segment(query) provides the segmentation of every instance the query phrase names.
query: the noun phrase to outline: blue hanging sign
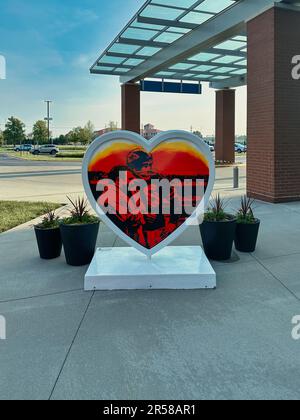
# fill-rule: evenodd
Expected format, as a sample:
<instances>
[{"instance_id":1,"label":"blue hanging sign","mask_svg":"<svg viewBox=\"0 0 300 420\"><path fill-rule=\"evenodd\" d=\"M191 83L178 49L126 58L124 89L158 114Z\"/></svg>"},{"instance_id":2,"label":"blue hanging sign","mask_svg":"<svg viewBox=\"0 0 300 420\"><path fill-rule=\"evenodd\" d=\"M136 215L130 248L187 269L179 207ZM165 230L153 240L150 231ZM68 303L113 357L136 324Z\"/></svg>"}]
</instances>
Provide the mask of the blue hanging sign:
<instances>
[{"instance_id":1,"label":"blue hanging sign","mask_svg":"<svg viewBox=\"0 0 300 420\"><path fill-rule=\"evenodd\" d=\"M194 94L202 94L202 86L201 84L181 82L176 82L154 81L144 80L140 82L141 87L141 91L147 92L168 93L173 93Z\"/></svg>"}]
</instances>

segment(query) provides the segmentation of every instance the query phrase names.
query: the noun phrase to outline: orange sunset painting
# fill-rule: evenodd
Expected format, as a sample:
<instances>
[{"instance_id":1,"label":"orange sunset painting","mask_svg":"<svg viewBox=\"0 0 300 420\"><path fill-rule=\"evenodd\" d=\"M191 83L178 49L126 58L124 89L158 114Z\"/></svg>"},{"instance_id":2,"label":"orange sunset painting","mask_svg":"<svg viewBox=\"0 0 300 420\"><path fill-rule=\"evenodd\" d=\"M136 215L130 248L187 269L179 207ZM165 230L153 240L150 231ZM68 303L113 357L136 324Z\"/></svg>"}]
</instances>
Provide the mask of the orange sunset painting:
<instances>
[{"instance_id":1,"label":"orange sunset painting","mask_svg":"<svg viewBox=\"0 0 300 420\"><path fill-rule=\"evenodd\" d=\"M91 190L95 199L103 210L107 208L103 191L96 187L104 180L109 180L114 183L115 191L119 191L123 175L128 185L133 181L138 180L144 181L143 197L147 197L147 209L138 213L132 213L127 206L135 192L126 190L125 195L116 194L115 211L107 214L110 220L124 233L140 245L148 249L152 249L163 241L182 225L190 216L186 211L187 203L196 208L202 199L209 182L209 164L206 158L194 144L185 140L168 140L161 143L150 152L146 151L143 147L130 140L117 139L101 145L97 150L91 160L88 168L89 182ZM189 185L188 194L182 192L178 193L178 188L173 188L167 199L162 193L161 189L154 186L154 181L163 181L161 180L176 181L180 186ZM176 199L180 196L182 212L175 211ZM150 204L156 201L158 210L154 215ZM163 209L167 201L169 211L167 215ZM196 187L200 182L202 186L201 195ZM127 204L124 212L124 201Z\"/></svg>"}]
</instances>

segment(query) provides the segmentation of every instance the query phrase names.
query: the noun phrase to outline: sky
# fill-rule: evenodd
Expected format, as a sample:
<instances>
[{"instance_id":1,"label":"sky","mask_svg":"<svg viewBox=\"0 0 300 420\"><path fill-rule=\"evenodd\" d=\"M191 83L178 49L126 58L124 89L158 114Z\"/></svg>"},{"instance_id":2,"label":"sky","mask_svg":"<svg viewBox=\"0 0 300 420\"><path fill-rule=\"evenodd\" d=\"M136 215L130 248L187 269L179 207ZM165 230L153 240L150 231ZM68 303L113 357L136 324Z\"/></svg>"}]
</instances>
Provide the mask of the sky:
<instances>
[{"instance_id":1,"label":"sky","mask_svg":"<svg viewBox=\"0 0 300 420\"><path fill-rule=\"evenodd\" d=\"M53 123L52 130L54 136L70 131L73 127L85 125L88 120L92 121L96 129L101 129L110 121L121 121L119 77L96 75L90 75L89 70L91 66L144 2L143 0L0 0L0 54L5 57L7 65L7 80L0 80L0 129L4 129L6 119L13 115L24 121L28 133L32 130L32 126L36 120L45 118L46 106L43 101L48 99L53 101L52 110ZM152 123L161 130L175 129L200 130L205 135L214 134L215 124L215 92L204 83L202 95L189 95L142 93L142 123ZM238 88L237 95L236 130L237 134L246 134L246 88Z\"/></svg>"}]
</instances>

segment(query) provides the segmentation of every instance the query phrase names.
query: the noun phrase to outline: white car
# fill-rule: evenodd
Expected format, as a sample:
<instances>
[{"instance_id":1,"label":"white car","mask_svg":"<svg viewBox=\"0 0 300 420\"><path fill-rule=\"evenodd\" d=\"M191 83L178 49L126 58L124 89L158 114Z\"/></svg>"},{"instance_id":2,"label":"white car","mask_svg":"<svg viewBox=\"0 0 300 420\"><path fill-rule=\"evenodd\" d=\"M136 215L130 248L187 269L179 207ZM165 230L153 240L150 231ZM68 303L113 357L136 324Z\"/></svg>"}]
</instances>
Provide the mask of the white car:
<instances>
[{"instance_id":1,"label":"white car","mask_svg":"<svg viewBox=\"0 0 300 420\"><path fill-rule=\"evenodd\" d=\"M214 152L215 150L215 146L207 141L205 141L205 142L210 149L211 152Z\"/></svg>"},{"instance_id":2,"label":"white car","mask_svg":"<svg viewBox=\"0 0 300 420\"><path fill-rule=\"evenodd\" d=\"M53 145L43 145L36 148L35 148L30 152L34 155L44 154L48 154L54 156L58 154L59 153L59 149L57 146Z\"/></svg>"}]
</instances>

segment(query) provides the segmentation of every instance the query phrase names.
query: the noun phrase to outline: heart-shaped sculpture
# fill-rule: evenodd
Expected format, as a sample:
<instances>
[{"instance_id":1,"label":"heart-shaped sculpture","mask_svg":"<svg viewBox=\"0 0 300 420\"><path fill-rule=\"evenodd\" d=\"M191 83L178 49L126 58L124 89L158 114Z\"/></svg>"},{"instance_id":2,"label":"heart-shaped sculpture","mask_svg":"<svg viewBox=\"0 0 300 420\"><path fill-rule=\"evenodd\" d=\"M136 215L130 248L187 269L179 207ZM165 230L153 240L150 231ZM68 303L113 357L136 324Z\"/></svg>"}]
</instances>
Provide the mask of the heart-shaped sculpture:
<instances>
[{"instance_id":1,"label":"heart-shaped sculpture","mask_svg":"<svg viewBox=\"0 0 300 420\"><path fill-rule=\"evenodd\" d=\"M83 181L86 194L93 208L105 223L121 238L129 244L148 256L153 255L176 239L188 226L192 220L197 220L203 213L208 204L215 180L215 171L214 160L209 147L198 137L190 133L182 131L170 131L162 133L149 141L134 133L126 131L115 131L104 135L96 139L88 149L83 162Z\"/></svg>"}]
</instances>

